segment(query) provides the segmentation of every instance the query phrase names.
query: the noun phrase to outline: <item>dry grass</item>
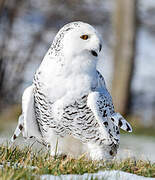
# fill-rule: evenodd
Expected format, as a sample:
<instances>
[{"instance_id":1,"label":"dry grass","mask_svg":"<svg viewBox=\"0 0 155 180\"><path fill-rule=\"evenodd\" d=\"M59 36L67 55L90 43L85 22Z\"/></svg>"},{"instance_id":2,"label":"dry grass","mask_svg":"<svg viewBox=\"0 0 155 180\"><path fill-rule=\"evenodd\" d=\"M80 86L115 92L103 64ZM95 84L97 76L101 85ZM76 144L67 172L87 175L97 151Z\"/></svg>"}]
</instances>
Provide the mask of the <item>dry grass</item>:
<instances>
[{"instance_id":1,"label":"dry grass","mask_svg":"<svg viewBox=\"0 0 155 180\"><path fill-rule=\"evenodd\" d=\"M29 147L22 149L16 146L9 149L9 148L5 146L0 146L0 166L1 164L0 173L0 179L15 179L13 180L22 179L39 179L40 175L45 174L59 175L62 174L77 174L92 173L96 172L100 170L119 170L143 176L150 177L155 177L155 162L153 165L148 161L137 160L127 159L119 162L113 161L109 162L99 161L92 161L88 160L83 156L79 157L78 159L74 159L70 157L51 157L49 153L41 152L35 152Z\"/></svg>"}]
</instances>

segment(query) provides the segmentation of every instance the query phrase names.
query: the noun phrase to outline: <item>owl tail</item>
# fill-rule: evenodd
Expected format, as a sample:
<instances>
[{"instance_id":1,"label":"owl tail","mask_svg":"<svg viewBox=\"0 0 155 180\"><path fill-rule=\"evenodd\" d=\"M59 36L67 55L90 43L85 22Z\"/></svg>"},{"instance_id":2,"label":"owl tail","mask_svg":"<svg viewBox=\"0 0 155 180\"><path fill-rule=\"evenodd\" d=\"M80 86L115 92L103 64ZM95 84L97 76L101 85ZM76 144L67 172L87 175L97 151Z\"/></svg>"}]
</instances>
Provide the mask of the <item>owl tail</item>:
<instances>
[{"instance_id":1,"label":"owl tail","mask_svg":"<svg viewBox=\"0 0 155 180\"><path fill-rule=\"evenodd\" d=\"M20 135L23 129L24 125L24 119L23 115L20 115L18 120L18 124L12 137L11 138L11 142L14 143L15 139Z\"/></svg>"},{"instance_id":2,"label":"owl tail","mask_svg":"<svg viewBox=\"0 0 155 180\"><path fill-rule=\"evenodd\" d=\"M131 132L132 132L132 128L130 124L126 121L120 113L113 113L111 117L110 118L116 126L117 126L126 131Z\"/></svg>"}]
</instances>

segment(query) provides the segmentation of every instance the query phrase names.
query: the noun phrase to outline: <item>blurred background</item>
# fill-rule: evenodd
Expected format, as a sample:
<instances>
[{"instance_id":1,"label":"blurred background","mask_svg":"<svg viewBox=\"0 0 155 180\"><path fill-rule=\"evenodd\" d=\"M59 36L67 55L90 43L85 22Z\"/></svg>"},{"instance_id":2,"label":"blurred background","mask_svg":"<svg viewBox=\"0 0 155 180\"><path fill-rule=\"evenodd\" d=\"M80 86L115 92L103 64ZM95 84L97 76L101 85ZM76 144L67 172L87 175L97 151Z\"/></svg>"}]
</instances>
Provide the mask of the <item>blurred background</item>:
<instances>
[{"instance_id":1,"label":"blurred background","mask_svg":"<svg viewBox=\"0 0 155 180\"><path fill-rule=\"evenodd\" d=\"M5 133L13 132L13 128L17 122L17 118L21 111L21 98L23 90L32 83L33 76L36 70L52 42L54 37L59 29L64 25L72 21L84 21L94 26L101 34L103 38L103 49L104 59L101 59L98 65L98 68L105 78L109 90L112 94L114 103L117 111L121 112L131 123L133 127L133 134L144 136L140 141L147 141L155 135L155 0L78 0L7 0L0 0L0 135ZM155 145L154 137L150 142ZM126 140L131 142L131 139Z\"/></svg>"}]
</instances>

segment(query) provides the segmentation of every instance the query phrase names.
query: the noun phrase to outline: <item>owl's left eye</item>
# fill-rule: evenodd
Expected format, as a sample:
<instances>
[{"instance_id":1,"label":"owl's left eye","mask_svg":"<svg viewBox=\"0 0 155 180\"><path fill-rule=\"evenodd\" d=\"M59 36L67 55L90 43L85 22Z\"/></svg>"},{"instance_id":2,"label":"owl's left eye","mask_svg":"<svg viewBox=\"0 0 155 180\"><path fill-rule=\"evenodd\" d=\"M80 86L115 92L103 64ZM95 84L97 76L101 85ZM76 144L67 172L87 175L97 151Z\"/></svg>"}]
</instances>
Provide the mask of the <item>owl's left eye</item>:
<instances>
[{"instance_id":1,"label":"owl's left eye","mask_svg":"<svg viewBox=\"0 0 155 180\"><path fill-rule=\"evenodd\" d=\"M88 39L88 35L84 35L80 36L81 39L86 40Z\"/></svg>"}]
</instances>

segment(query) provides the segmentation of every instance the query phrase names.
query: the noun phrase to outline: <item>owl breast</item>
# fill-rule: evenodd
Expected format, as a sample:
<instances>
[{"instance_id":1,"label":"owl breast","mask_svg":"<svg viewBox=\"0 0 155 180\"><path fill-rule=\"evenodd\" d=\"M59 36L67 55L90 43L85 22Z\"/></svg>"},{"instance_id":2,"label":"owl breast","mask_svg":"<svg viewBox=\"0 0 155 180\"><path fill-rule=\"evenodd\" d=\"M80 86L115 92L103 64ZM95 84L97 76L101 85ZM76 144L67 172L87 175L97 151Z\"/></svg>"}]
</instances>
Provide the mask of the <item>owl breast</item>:
<instances>
[{"instance_id":1,"label":"owl breast","mask_svg":"<svg viewBox=\"0 0 155 180\"><path fill-rule=\"evenodd\" d=\"M35 86L34 92L35 108L35 112L36 118L38 123L43 137L48 137L51 132L53 133L53 132L59 137L65 137L66 135L70 135L78 139L84 143L90 142L95 143L99 145L105 145L105 141L108 139L113 138L113 134L117 131L116 127L112 122L110 123L109 121L109 127L108 125L103 123L104 129L105 127L105 132L101 132L100 130L100 126L97 121L93 113L89 107L87 105L87 100L88 94L83 95L81 98L77 98L70 103L66 104L60 112L58 111L57 117L53 112L54 108L54 103L51 102L43 92L42 89L41 84L38 83L37 78L35 82ZM104 108L107 108L107 106L112 106L109 104L105 104L105 106L100 108L102 115L103 113L103 118L106 118L106 114ZM106 134L106 137L103 135Z\"/></svg>"}]
</instances>

